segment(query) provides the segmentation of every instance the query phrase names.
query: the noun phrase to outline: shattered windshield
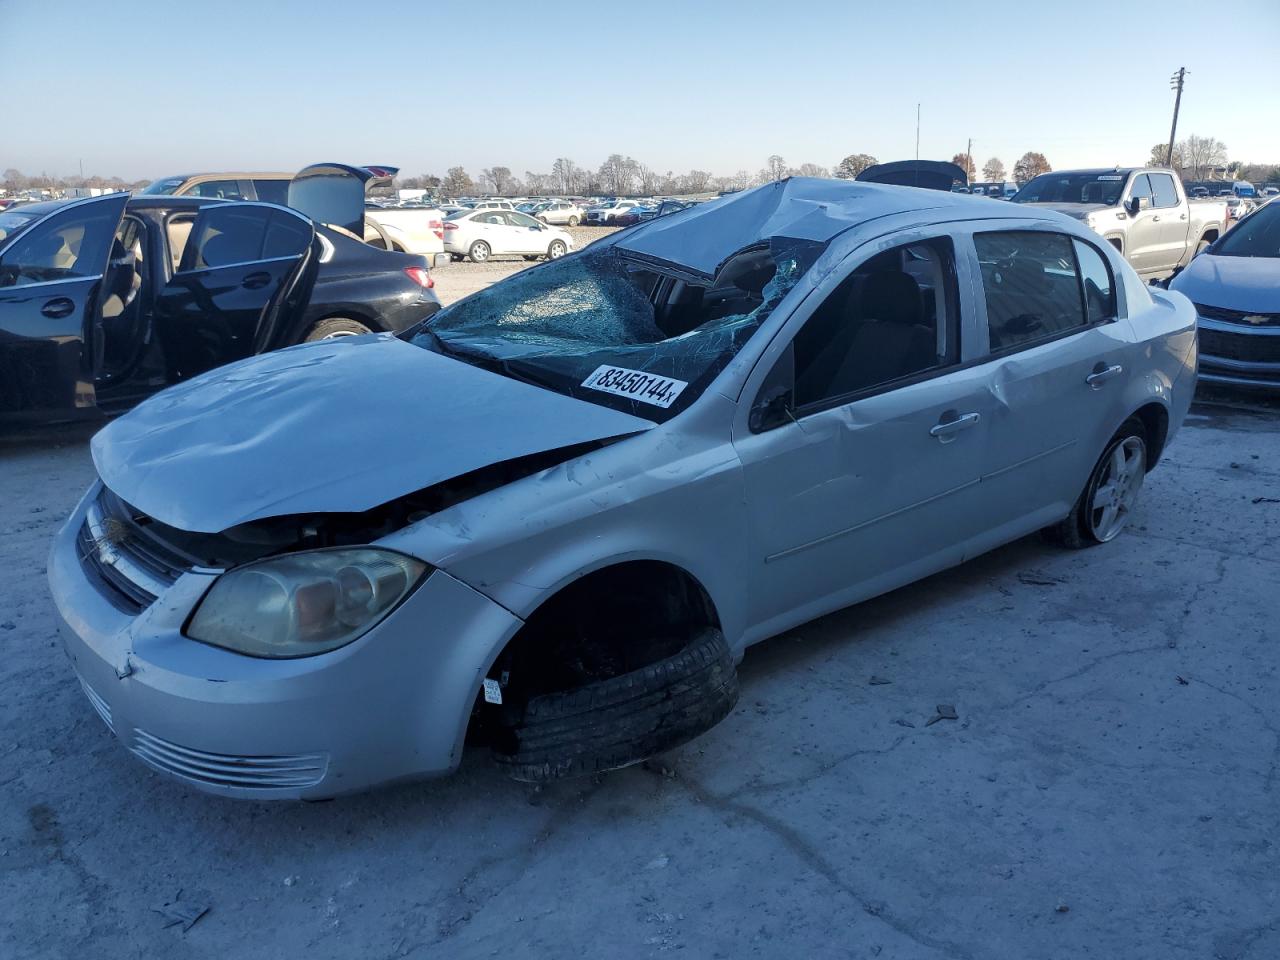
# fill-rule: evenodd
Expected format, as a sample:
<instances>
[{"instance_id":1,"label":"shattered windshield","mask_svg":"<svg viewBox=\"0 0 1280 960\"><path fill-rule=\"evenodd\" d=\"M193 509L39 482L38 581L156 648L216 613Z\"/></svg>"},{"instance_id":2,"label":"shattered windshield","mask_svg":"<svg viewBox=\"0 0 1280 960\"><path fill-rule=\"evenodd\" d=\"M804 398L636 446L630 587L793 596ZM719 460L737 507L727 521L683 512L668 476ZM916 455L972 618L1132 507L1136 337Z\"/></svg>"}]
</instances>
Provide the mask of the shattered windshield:
<instances>
[{"instance_id":1,"label":"shattered windshield","mask_svg":"<svg viewBox=\"0 0 1280 960\"><path fill-rule=\"evenodd\" d=\"M775 238L732 255L711 279L670 264L634 257L612 246L560 259L525 271L438 312L412 340L417 345L578 398L653 420L666 420L688 406L720 372L819 256L825 244L807 240Z\"/></svg>"}]
</instances>

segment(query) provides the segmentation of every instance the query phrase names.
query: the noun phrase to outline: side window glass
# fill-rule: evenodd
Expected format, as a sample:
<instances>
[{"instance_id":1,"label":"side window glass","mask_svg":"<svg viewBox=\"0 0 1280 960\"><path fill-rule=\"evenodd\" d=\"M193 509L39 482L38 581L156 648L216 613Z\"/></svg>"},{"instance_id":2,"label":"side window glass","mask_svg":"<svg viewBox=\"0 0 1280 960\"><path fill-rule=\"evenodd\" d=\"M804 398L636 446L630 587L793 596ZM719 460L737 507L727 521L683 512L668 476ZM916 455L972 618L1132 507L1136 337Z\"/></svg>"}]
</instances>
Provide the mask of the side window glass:
<instances>
[{"instance_id":1,"label":"side window glass","mask_svg":"<svg viewBox=\"0 0 1280 960\"><path fill-rule=\"evenodd\" d=\"M37 283L101 276L105 270L110 246L116 233L118 208L107 209L108 205L96 203L83 208L73 209L56 215L16 241L5 253L0 263L0 287L24 286Z\"/></svg>"},{"instance_id":2,"label":"side window glass","mask_svg":"<svg viewBox=\"0 0 1280 960\"><path fill-rule=\"evenodd\" d=\"M1090 244L1077 239L1073 241L1078 261L1089 323L1099 323L1115 318L1117 314L1115 300L1113 280L1110 269L1102 254Z\"/></svg>"},{"instance_id":3,"label":"side window glass","mask_svg":"<svg viewBox=\"0 0 1280 960\"><path fill-rule=\"evenodd\" d=\"M197 184L190 190L188 194L202 197L240 200L244 198L240 190L238 181L232 180L221 180L219 181L207 181Z\"/></svg>"},{"instance_id":4,"label":"side window glass","mask_svg":"<svg viewBox=\"0 0 1280 960\"><path fill-rule=\"evenodd\" d=\"M1150 174L1148 178L1151 184L1154 196L1154 206L1162 208L1178 206L1178 196L1171 176L1167 174Z\"/></svg>"},{"instance_id":5,"label":"side window glass","mask_svg":"<svg viewBox=\"0 0 1280 960\"><path fill-rule=\"evenodd\" d=\"M278 179L255 179L253 183L258 200L283 206L287 205L289 181Z\"/></svg>"},{"instance_id":6,"label":"side window glass","mask_svg":"<svg viewBox=\"0 0 1280 960\"><path fill-rule=\"evenodd\" d=\"M894 248L877 255L861 265L827 296L794 339L795 377L794 405L803 413L804 408L863 392L958 362L958 302L953 245L949 239L941 238Z\"/></svg>"},{"instance_id":7,"label":"side window glass","mask_svg":"<svg viewBox=\"0 0 1280 960\"><path fill-rule=\"evenodd\" d=\"M191 237L182 255L179 271L207 269L261 260L272 211L268 208L245 205L220 205L202 209L197 217Z\"/></svg>"},{"instance_id":8,"label":"side window glass","mask_svg":"<svg viewBox=\"0 0 1280 960\"><path fill-rule=\"evenodd\" d=\"M976 233L974 241L981 267L987 311L991 352L1013 349L1055 336L1065 331L1084 326L1086 322L1077 274L1072 240L1064 235L1044 231Z\"/></svg>"},{"instance_id":9,"label":"side window glass","mask_svg":"<svg viewBox=\"0 0 1280 960\"><path fill-rule=\"evenodd\" d=\"M1144 174L1136 177L1133 181L1129 195L1131 199L1145 198L1150 202L1152 199L1152 192L1148 176Z\"/></svg>"},{"instance_id":10,"label":"side window glass","mask_svg":"<svg viewBox=\"0 0 1280 960\"><path fill-rule=\"evenodd\" d=\"M313 235L313 230L309 222L298 216L284 211L273 211L270 218L262 250L262 259L301 256L310 245Z\"/></svg>"}]
</instances>

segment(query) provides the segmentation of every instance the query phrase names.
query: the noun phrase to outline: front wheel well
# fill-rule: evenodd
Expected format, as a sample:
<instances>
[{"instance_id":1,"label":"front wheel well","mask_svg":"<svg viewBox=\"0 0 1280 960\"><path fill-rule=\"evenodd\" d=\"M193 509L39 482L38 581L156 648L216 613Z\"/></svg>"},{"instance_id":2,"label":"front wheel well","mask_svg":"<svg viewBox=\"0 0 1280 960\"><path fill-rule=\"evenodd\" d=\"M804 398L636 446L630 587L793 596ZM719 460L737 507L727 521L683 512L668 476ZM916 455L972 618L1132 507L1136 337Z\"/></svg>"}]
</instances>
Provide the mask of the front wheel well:
<instances>
[{"instance_id":1,"label":"front wheel well","mask_svg":"<svg viewBox=\"0 0 1280 960\"><path fill-rule=\"evenodd\" d=\"M1107 240L1116 250L1122 254L1124 253L1123 239L1120 237L1108 237Z\"/></svg>"},{"instance_id":2,"label":"front wheel well","mask_svg":"<svg viewBox=\"0 0 1280 960\"><path fill-rule=\"evenodd\" d=\"M664 561L633 559L594 570L561 587L534 611L499 656L490 675L499 678L504 671L518 699L562 691L634 671L675 654L705 627L720 628L719 618L711 598L701 583L683 568Z\"/></svg>"},{"instance_id":3,"label":"front wheel well","mask_svg":"<svg viewBox=\"0 0 1280 960\"><path fill-rule=\"evenodd\" d=\"M1219 230L1210 228L1206 230L1200 238L1201 242L1207 242L1211 243L1215 241L1219 238Z\"/></svg>"},{"instance_id":4,"label":"front wheel well","mask_svg":"<svg viewBox=\"0 0 1280 960\"><path fill-rule=\"evenodd\" d=\"M1133 416L1143 424L1148 454L1146 466L1148 473L1156 464L1161 454L1167 438L1169 418L1166 409L1159 403L1151 402L1136 410Z\"/></svg>"}]
</instances>

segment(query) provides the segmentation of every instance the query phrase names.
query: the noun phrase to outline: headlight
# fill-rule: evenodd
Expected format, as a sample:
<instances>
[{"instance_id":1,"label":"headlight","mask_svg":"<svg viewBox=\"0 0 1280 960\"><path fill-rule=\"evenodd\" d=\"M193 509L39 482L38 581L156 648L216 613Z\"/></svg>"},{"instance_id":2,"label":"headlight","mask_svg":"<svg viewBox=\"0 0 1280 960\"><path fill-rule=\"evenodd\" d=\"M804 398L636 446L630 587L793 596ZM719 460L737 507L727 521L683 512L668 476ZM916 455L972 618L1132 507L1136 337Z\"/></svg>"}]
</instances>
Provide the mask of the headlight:
<instances>
[{"instance_id":1,"label":"headlight","mask_svg":"<svg viewBox=\"0 0 1280 960\"><path fill-rule=\"evenodd\" d=\"M259 658L295 658L325 653L355 640L377 624L418 583L428 566L419 560L394 552L371 548L347 548L296 553L243 566L220 576L200 603L185 632L190 638Z\"/></svg>"}]
</instances>

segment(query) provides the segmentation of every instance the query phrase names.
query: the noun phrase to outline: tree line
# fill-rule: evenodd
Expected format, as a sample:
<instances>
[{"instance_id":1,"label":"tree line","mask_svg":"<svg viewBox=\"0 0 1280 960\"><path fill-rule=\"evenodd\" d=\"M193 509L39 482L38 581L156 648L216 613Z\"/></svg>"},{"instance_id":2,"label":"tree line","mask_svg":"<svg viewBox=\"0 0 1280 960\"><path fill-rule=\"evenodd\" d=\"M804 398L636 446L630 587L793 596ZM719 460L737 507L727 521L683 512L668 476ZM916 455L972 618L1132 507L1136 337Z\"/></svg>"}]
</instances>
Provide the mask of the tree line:
<instances>
[{"instance_id":1,"label":"tree line","mask_svg":"<svg viewBox=\"0 0 1280 960\"><path fill-rule=\"evenodd\" d=\"M1240 161L1229 161L1227 145L1214 137L1192 134L1174 145L1171 159L1167 141L1153 145L1148 164L1152 166L1170 166L1185 180L1237 179L1255 183L1280 182L1280 164L1260 163L1247 163Z\"/></svg>"},{"instance_id":2,"label":"tree line","mask_svg":"<svg viewBox=\"0 0 1280 960\"><path fill-rule=\"evenodd\" d=\"M812 163L791 166L780 154L771 154L757 171L742 169L725 177L696 169L683 173L661 171L631 157L616 153L610 155L596 168L581 165L569 157L557 158L548 172L525 171L522 178L502 164L482 169L475 178L462 166L449 167L443 177L428 173L396 180L398 187L428 189L448 197L481 194L504 196L529 195L682 195L736 191L791 176L853 178L879 161L869 153L849 153L831 168ZM1172 166L1186 179L1209 179L1219 173L1253 182L1280 182L1280 165L1228 162L1226 145L1217 139L1192 134L1175 145ZM27 175L12 167L4 171L0 184L9 192L37 189L61 190L88 187L135 191L147 186L148 180L127 181L119 177ZM1013 166L1011 177L1019 186L1053 168L1043 153L1028 150ZM1002 160L993 156L981 167L984 182L1004 182L1009 175ZM977 180L977 167L971 155L957 153L950 160L964 170L970 182ZM1153 145L1149 165L1166 166L1167 144Z\"/></svg>"},{"instance_id":3,"label":"tree line","mask_svg":"<svg viewBox=\"0 0 1280 960\"><path fill-rule=\"evenodd\" d=\"M736 191L793 176L852 179L880 161L866 152L847 155L831 168L810 162L792 166L779 154L770 155L758 171L742 169L727 177L696 169L685 173L658 170L628 156L612 153L597 169L581 165L569 158L558 158L546 174L527 170L521 178L505 165L483 168L476 177L461 165L448 168L444 176L425 174L396 180L399 187L431 190L450 197L480 194L499 196L538 195L679 195ZM1052 168L1042 153L1028 152L1014 165L1013 176L1019 185ZM993 156L984 167L984 176L991 181L1004 181L1006 174L1004 164ZM951 161L965 170L970 180L977 178L972 158L958 153Z\"/></svg>"}]
</instances>

